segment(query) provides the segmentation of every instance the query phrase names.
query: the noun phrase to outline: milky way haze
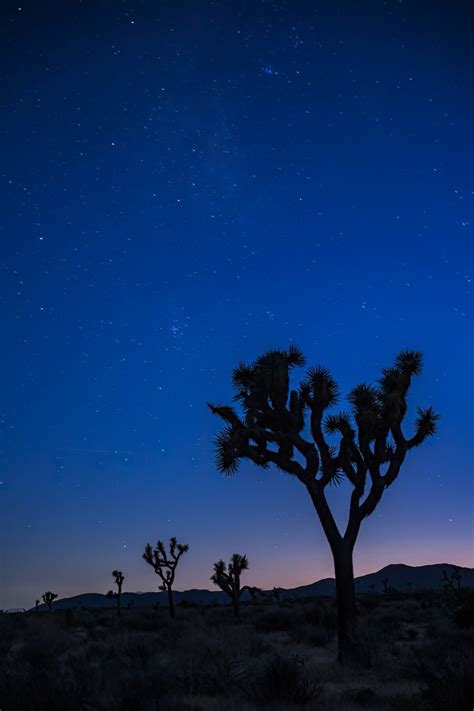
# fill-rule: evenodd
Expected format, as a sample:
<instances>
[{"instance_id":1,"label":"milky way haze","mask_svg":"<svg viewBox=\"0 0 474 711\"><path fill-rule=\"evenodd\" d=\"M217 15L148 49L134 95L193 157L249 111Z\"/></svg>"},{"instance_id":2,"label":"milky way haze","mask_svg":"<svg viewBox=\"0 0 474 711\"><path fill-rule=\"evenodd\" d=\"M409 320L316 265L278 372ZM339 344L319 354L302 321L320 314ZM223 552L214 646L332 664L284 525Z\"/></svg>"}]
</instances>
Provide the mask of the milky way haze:
<instances>
[{"instance_id":1,"label":"milky way haze","mask_svg":"<svg viewBox=\"0 0 474 711\"><path fill-rule=\"evenodd\" d=\"M45 589L65 595L110 589L112 569L124 571L127 590L156 590L156 577L141 558L145 543L176 536L191 547L177 573L175 588L211 587L212 562L240 551L249 557L254 585L297 586L334 573L325 537L301 486L287 475L244 463L236 478L223 479L214 466L213 438L217 424L204 403L231 401L231 369L241 360L251 361L264 350L297 344L312 363L329 366L345 394L360 381L374 379L402 348L423 350L426 366L410 392L411 405L433 405L442 416L437 436L413 455L361 533L355 563L357 576L393 562L472 564L472 174L472 64L469 3L427 2L169 1L1 3L1 297L4 366L1 402L1 497L2 607L32 605ZM347 511L348 486L330 492L340 522Z\"/></svg>"}]
</instances>

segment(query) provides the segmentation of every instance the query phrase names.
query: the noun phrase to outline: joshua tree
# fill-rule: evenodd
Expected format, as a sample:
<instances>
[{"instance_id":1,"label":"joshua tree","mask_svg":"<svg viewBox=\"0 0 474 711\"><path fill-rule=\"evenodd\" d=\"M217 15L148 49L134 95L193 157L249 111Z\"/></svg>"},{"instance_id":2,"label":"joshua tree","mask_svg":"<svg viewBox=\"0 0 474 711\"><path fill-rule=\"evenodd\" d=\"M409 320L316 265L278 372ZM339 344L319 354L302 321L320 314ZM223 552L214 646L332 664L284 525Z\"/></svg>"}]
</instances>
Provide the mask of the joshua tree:
<instances>
[{"instance_id":1,"label":"joshua tree","mask_svg":"<svg viewBox=\"0 0 474 711\"><path fill-rule=\"evenodd\" d=\"M117 603L117 613L119 617L121 614L121 601L122 587L124 580L124 576L122 571L114 570L112 573L115 579L115 583L117 586L117 593L111 590L107 592L107 597L116 599Z\"/></svg>"},{"instance_id":2,"label":"joshua tree","mask_svg":"<svg viewBox=\"0 0 474 711\"><path fill-rule=\"evenodd\" d=\"M280 607L281 593L281 589L276 587L274 587L271 593L271 597L276 601L278 607Z\"/></svg>"},{"instance_id":3,"label":"joshua tree","mask_svg":"<svg viewBox=\"0 0 474 711\"><path fill-rule=\"evenodd\" d=\"M386 596L389 592L388 579L389 578L385 577L382 579L383 589Z\"/></svg>"},{"instance_id":4,"label":"joshua tree","mask_svg":"<svg viewBox=\"0 0 474 711\"><path fill-rule=\"evenodd\" d=\"M228 567L225 562L221 560L214 564L214 572L210 579L216 585L229 596L233 605L234 616L239 619L240 613L240 599L242 594L247 590L253 598L259 590L258 588L248 586L248 585L241 587L240 582L241 573L249 568L248 560L246 556L235 553L232 556Z\"/></svg>"},{"instance_id":5,"label":"joshua tree","mask_svg":"<svg viewBox=\"0 0 474 711\"><path fill-rule=\"evenodd\" d=\"M159 540L155 549L148 543L147 543L143 557L146 562L152 566L156 574L158 574L162 581L159 589L168 593L168 603L170 616L174 619L174 607L172 589L175 577L176 568L181 557L185 553L189 550L189 545L185 544L178 544L176 537L171 537L169 547L169 555L167 554L163 543Z\"/></svg>"},{"instance_id":6,"label":"joshua tree","mask_svg":"<svg viewBox=\"0 0 474 711\"><path fill-rule=\"evenodd\" d=\"M52 611L52 604L54 600L58 597L58 595L50 591L46 591L42 596L43 602L47 605L50 612Z\"/></svg>"},{"instance_id":7,"label":"joshua tree","mask_svg":"<svg viewBox=\"0 0 474 711\"><path fill-rule=\"evenodd\" d=\"M443 570L442 581L442 587L447 590L452 590L458 597L460 593L461 581L461 568L458 566L454 566L451 572L448 577L446 570Z\"/></svg>"},{"instance_id":8,"label":"joshua tree","mask_svg":"<svg viewBox=\"0 0 474 711\"><path fill-rule=\"evenodd\" d=\"M419 409L413 436L408 438L403 434L402 425L407 409L407 396L413 376L420 374L422 367L422 354L412 351L403 351L397 356L392 367L384 369L377 384L358 384L347 397L352 410L327 415L327 410L338 402L339 394L337 383L326 368L320 366L309 368L298 389L290 390L290 372L297 366L304 366L305 360L300 350L292 346L287 351L273 350L261 355L252 365L240 364L233 372L234 397L241 409L224 406L209 405L210 409L225 421L226 427L216 438L217 466L224 474L235 474L241 459L249 459L263 468L273 464L298 479L308 492L332 551L335 569L338 618L338 658L341 663L350 649L356 615L355 591L353 569L353 551L362 521L374 511L384 492L395 480L408 452L435 433L437 417L432 408ZM347 524L344 533L339 530L326 497L327 485L336 485L345 478L352 487Z\"/></svg>"},{"instance_id":9,"label":"joshua tree","mask_svg":"<svg viewBox=\"0 0 474 711\"><path fill-rule=\"evenodd\" d=\"M39 611L39 607L40 601L41 600L37 599L35 601L35 611L37 612Z\"/></svg>"}]
</instances>

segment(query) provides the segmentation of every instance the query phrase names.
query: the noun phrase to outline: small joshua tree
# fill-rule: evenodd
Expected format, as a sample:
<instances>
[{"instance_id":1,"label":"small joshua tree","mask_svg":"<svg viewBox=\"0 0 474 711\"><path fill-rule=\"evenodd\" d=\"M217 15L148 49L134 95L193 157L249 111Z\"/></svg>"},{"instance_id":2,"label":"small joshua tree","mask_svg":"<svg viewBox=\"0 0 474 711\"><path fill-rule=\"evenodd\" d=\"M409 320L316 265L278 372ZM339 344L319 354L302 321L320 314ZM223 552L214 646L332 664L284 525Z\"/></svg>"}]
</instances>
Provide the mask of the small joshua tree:
<instances>
[{"instance_id":1,"label":"small joshua tree","mask_svg":"<svg viewBox=\"0 0 474 711\"><path fill-rule=\"evenodd\" d=\"M216 585L229 596L233 605L234 616L239 619L240 613L240 599L242 594L247 591L254 597L258 590L257 588L246 585L241 588L240 581L240 577L243 571L249 568L248 560L246 556L234 553L228 566L222 559L214 564L214 572L210 579Z\"/></svg>"},{"instance_id":2,"label":"small joshua tree","mask_svg":"<svg viewBox=\"0 0 474 711\"><path fill-rule=\"evenodd\" d=\"M121 614L121 601L122 587L124 580L124 576L122 571L114 570L112 573L115 579L115 583L117 586L117 593L111 590L107 592L107 597L111 598L116 599L117 605L117 613L119 617Z\"/></svg>"},{"instance_id":3,"label":"small joshua tree","mask_svg":"<svg viewBox=\"0 0 474 711\"><path fill-rule=\"evenodd\" d=\"M53 602L58 596L58 595L50 591L46 591L42 596L43 602L47 605L50 612L52 611L52 606Z\"/></svg>"},{"instance_id":4,"label":"small joshua tree","mask_svg":"<svg viewBox=\"0 0 474 711\"><path fill-rule=\"evenodd\" d=\"M158 589L168 592L168 601L169 613L172 618L175 618L172 588L175 577L176 568L181 557L185 553L189 550L189 545L185 544L178 544L176 537L171 537L169 547L169 556L167 553L163 543L159 540L155 549L148 543L145 548L145 551L142 557L148 564L152 566L156 574L161 578L162 582Z\"/></svg>"},{"instance_id":5,"label":"small joshua tree","mask_svg":"<svg viewBox=\"0 0 474 711\"><path fill-rule=\"evenodd\" d=\"M37 612L39 611L39 607L40 601L41 600L37 599L35 601L35 611Z\"/></svg>"},{"instance_id":6,"label":"small joshua tree","mask_svg":"<svg viewBox=\"0 0 474 711\"><path fill-rule=\"evenodd\" d=\"M306 364L302 352L292 345L287 351L271 350L249 365L241 363L233 372L234 400L240 405L239 409L226 406L209 405L212 412L223 419L226 426L216 439L218 469L229 476L235 473L242 459L247 459L264 468L274 465L299 480L309 495L330 546L334 561L338 618L338 659L341 663L352 650L357 612L353 567L353 552L362 522L373 513L387 488L395 481L409 451L420 445L436 431L437 416L431 407L419 410L412 437L405 437L402 426L407 410L407 397L413 377L419 374L422 368L422 354L414 351L401 351L390 368L385 368L376 384L359 384L349 393L348 400L351 410L328 415L328 410L339 401L338 385L328 370L322 366L310 367L298 388L290 390L290 375L294 368ZM327 486L339 484L345 478L352 488L346 530L339 529L326 496Z\"/></svg>"},{"instance_id":7,"label":"small joshua tree","mask_svg":"<svg viewBox=\"0 0 474 711\"><path fill-rule=\"evenodd\" d=\"M458 598L460 594L461 582L461 568L458 566L453 566L452 572L448 575L447 571L443 569L442 580L442 586L445 590L449 590L455 593Z\"/></svg>"},{"instance_id":8,"label":"small joshua tree","mask_svg":"<svg viewBox=\"0 0 474 711\"><path fill-rule=\"evenodd\" d=\"M280 607L281 593L281 589L276 587L274 587L271 593L271 597L276 601L278 607Z\"/></svg>"}]
</instances>

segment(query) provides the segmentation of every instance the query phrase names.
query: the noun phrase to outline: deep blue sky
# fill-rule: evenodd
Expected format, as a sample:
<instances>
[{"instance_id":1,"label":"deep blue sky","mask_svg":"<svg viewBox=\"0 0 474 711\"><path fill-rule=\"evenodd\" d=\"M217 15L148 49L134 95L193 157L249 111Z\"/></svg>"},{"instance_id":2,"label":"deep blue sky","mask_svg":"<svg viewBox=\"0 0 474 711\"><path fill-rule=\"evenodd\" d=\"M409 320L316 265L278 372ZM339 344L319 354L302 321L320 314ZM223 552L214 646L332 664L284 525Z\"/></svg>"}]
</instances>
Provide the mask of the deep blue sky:
<instances>
[{"instance_id":1,"label":"deep blue sky","mask_svg":"<svg viewBox=\"0 0 474 711\"><path fill-rule=\"evenodd\" d=\"M468 2L356 2L240 1L35 2L1 3L0 203L2 355L1 496L2 606L30 606L46 588L65 595L110 589L112 568L123 568L127 590L156 589L157 578L140 558L145 542L175 535L192 546L177 575L177 588L208 586L213 561L239 550L251 559L247 581L268 586L305 584L332 573L329 549L303 487L284 474L244 464L235 480L221 478L213 463L213 436L220 426L205 407L205 401L230 402L232 367L268 348L298 344L311 362L328 365L346 392L361 380L372 379L405 346L425 353L425 370L413 386L412 405L433 405L442 415L438 437L414 452L375 514L365 524L356 549L356 574L393 562L418 564L447 561L472 566L472 359L472 61ZM330 494L341 522L346 508L346 487Z\"/></svg>"}]
</instances>

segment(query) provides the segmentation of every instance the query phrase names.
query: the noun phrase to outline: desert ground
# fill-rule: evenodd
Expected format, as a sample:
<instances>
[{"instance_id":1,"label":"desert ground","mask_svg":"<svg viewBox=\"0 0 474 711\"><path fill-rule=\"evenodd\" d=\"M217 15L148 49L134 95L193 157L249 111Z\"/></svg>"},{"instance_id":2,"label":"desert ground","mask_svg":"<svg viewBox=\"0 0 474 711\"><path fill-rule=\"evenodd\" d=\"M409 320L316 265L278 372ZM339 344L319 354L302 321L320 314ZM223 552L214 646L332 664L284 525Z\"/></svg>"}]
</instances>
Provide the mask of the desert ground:
<instances>
[{"instance_id":1,"label":"desert ground","mask_svg":"<svg viewBox=\"0 0 474 711\"><path fill-rule=\"evenodd\" d=\"M166 608L124 609L120 618L114 610L87 609L0 615L0 708L4 711L190 711L251 711L255 709L312 709L350 711L357 709L417 709L471 711L474 703L474 591L466 589L459 600L441 592L373 594L358 595L357 643L353 659L342 667L336 663L336 612L333 598L317 598L268 603L254 602L243 604L240 621L234 621L230 606L177 605L175 621L170 619Z\"/></svg>"}]
</instances>

